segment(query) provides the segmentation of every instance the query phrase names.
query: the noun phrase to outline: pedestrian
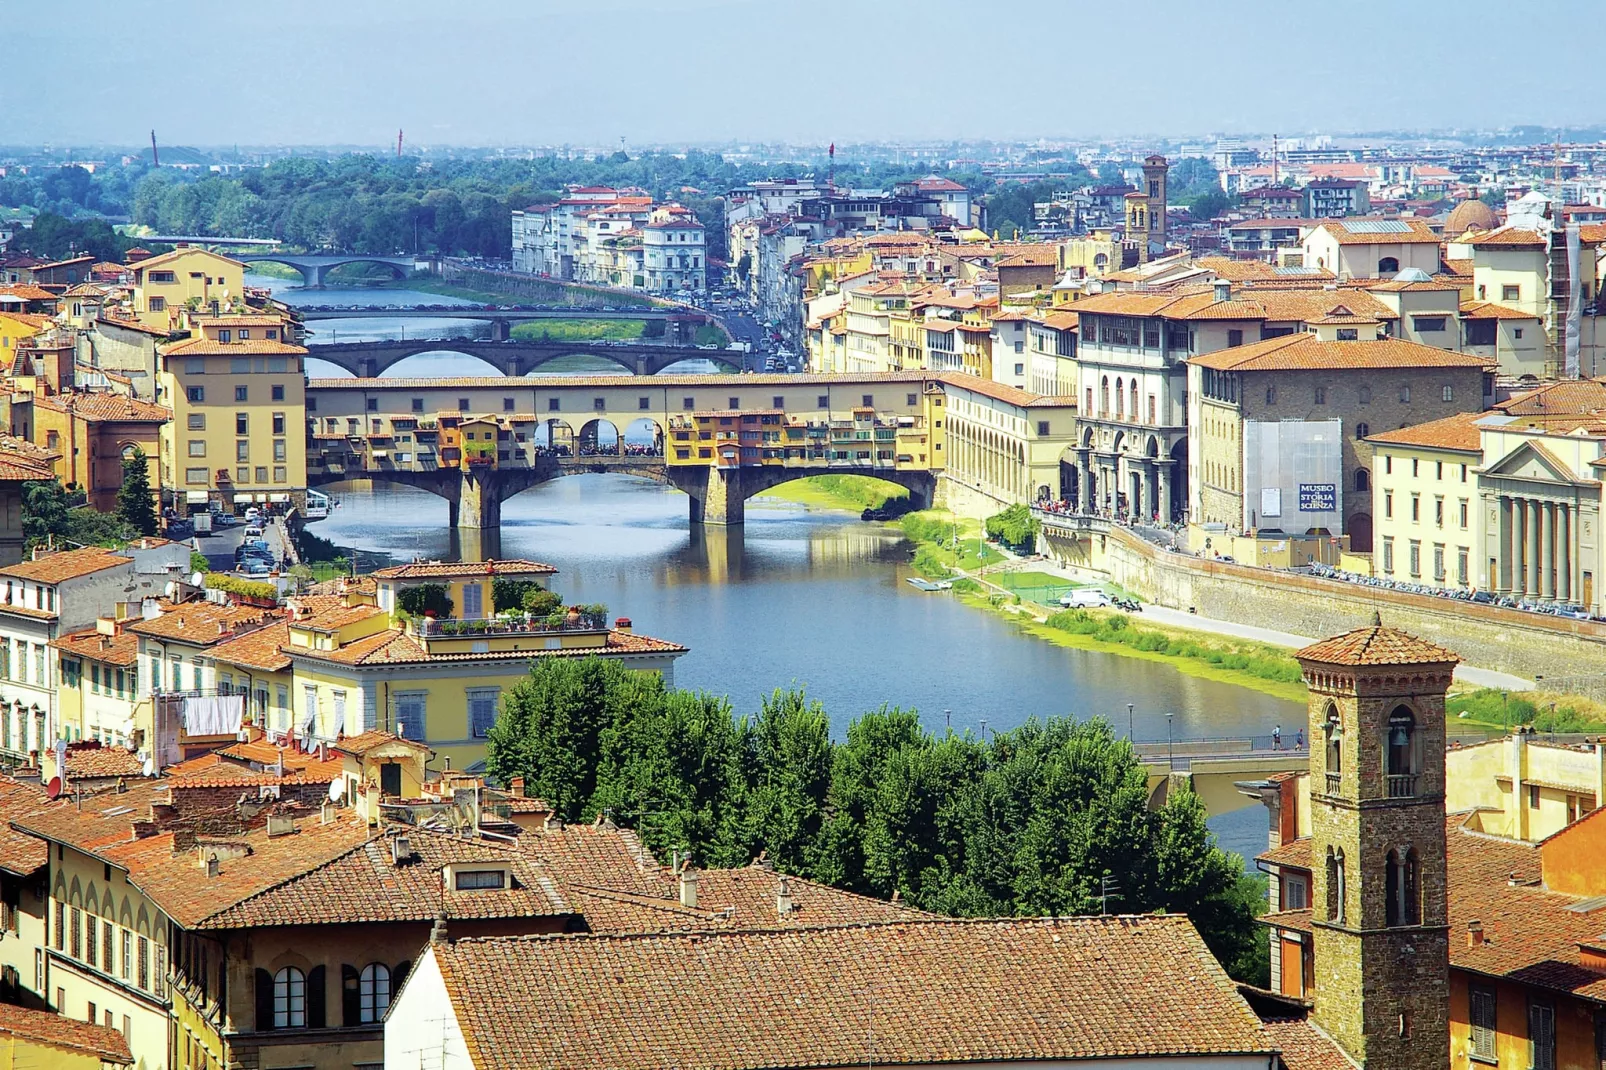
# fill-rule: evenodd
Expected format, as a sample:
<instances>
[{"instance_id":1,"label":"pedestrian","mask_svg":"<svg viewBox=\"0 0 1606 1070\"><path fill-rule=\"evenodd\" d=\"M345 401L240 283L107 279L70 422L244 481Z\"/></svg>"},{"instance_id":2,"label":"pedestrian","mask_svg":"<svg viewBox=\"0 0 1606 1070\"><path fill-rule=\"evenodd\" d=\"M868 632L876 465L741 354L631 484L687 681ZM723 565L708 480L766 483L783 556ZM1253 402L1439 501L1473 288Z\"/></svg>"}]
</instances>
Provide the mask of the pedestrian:
<instances>
[{"instance_id":1,"label":"pedestrian","mask_svg":"<svg viewBox=\"0 0 1606 1070\"><path fill-rule=\"evenodd\" d=\"M1279 724L1273 727L1272 738L1273 750L1280 750L1281 746L1281 729Z\"/></svg>"},{"instance_id":2,"label":"pedestrian","mask_svg":"<svg viewBox=\"0 0 1606 1070\"><path fill-rule=\"evenodd\" d=\"M1304 750L1304 742L1303 729L1301 728L1296 731L1296 750Z\"/></svg>"}]
</instances>

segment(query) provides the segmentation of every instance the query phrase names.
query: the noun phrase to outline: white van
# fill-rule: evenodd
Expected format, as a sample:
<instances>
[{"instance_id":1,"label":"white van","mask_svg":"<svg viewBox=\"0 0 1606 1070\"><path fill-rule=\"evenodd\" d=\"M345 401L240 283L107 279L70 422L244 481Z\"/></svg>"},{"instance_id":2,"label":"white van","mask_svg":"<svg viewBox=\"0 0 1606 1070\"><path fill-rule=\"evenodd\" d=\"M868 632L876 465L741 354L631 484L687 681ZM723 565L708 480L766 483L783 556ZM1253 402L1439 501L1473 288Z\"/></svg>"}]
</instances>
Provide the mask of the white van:
<instances>
[{"instance_id":1,"label":"white van","mask_svg":"<svg viewBox=\"0 0 1606 1070\"><path fill-rule=\"evenodd\" d=\"M1094 608L1107 607L1112 604L1110 599L1102 590L1095 588L1086 588L1071 591L1059 599L1060 606L1067 608Z\"/></svg>"}]
</instances>

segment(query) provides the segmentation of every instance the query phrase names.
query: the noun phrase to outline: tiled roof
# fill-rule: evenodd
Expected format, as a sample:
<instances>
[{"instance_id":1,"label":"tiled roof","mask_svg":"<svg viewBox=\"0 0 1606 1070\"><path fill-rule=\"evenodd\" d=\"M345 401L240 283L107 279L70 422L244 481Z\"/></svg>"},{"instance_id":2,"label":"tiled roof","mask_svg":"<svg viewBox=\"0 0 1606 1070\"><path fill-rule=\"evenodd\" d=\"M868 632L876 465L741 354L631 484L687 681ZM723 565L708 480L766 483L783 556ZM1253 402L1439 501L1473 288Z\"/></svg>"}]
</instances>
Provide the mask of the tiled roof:
<instances>
[{"instance_id":1,"label":"tiled roof","mask_svg":"<svg viewBox=\"0 0 1606 1070\"><path fill-rule=\"evenodd\" d=\"M118 566L131 564L133 560L100 547L85 547L42 555L30 561L26 561L0 568L0 576L43 583L59 583Z\"/></svg>"},{"instance_id":2,"label":"tiled roof","mask_svg":"<svg viewBox=\"0 0 1606 1070\"><path fill-rule=\"evenodd\" d=\"M1410 229L1403 231L1378 231L1353 225L1364 221L1356 218L1341 220L1323 220L1317 227L1327 229L1341 245L1438 244L1443 240L1426 223L1415 220L1398 220Z\"/></svg>"},{"instance_id":3,"label":"tiled roof","mask_svg":"<svg viewBox=\"0 0 1606 1070\"><path fill-rule=\"evenodd\" d=\"M197 337L180 341L163 347L161 351L163 357L220 355L225 356L252 355L306 355L308 350L300 346L288 344L278 340L260 339L254 338L242 341L222 342L202 337Z\"/></svg>"},{"instance_id":4,"label":"tiled roof","mask_svg":"<svg viewBox=\"0 0 1606 1070\"><path fill-rule=\"evenodd\" d=\"M114 1028L74 1019L48 1011L30 1009L10 1004L0 1004L0 1035L72 1053L73 1057L97 1059L104 1063L130 1065L134 1061L128 1041L122 1032ZM21 1059L12 1065L23 1065ZM15 1056L14 1050L7 1056Z\"/></svg>"},{"instance_id":5,"label":"tiled roof","mask_svg":"<svg viewBox=\"0 0 1606 1070\"><path fill-rule=\"evenodd\" d=\"M1321 341L1313 334L1297 333L1268 339L1189 358L1190 364L1222 371L1258 371L1421 368L1445 367L1476 368L1490 367L1494 362L1488 358L1444 350L1401 339L1390 338L1356 341Z\"/></svg>"},{"instance_id":6,"label":"tiled roof","mask_svg":"<svg viewBox=\"0 0 1606 1070\"><path fill-rule=\"evenodd\" d=\"M1463 301L1460 306L1459 313L1462 318L1478 320L1485 319L1533 320L1539 318L1530 312L1493 302Z\"/></svg>"},{"instance_id":7,"label":"tiled roof","mask_svg":"<svg viewBox=\"0 0 1606 1070\"><path fill-rule=\"evenodd\" d=\"M1328 289L1308 285L1288 288L1237 288L1226 301L1217 301L1213 286L1162 292L1125 291L1095 295L1075 305L1080 314L1101 313L1134 316L1150 316L1179 321L1218 321L1225 320L1310 322L1331 316L1338 309L1342 314L1380 321L1398 319L1391 309L1360 287Z\"/></svg>"},{"instance_id":8,"label":"tiled roof","mask_svg":"<svg viewBox=\"0 0 1606 1070\"><path fill-rule=\"evenodd\" d=\"M1498 410L1513 416L1528 416L1551 417L1562 415L1582 415L1606 408L1606 382L1595 379L1559 380L1516 395L1493 406Z\"/></svg>"},{"instance_id":9,"label":"tiled roof","mask_svg":"<svg viewBox=\"0 0 1606 1070\"><path fill-rule=\"evenodd\" d=\"M277 618L277 612L256 607L214 603L209 601L194 601L175 605L163 602L161 614L153 619L133 621L127 625L127 630L146 637L185 642L200 646L210 646L234 637L241 631Z\"/></svg>"},{"instance_id":10,"label":"tiled roof","mask_svg":"<svg viewBox=\"0 0 1606 1070\"><path fill-rule=\"evenodd\" d=\"M555 567L542 563L517 559L480 562L417 562L377 570L370 575L378 579L460 578L492 575L502 576L551 575L558 571Z\"/></svg>"},{"instance_id":11,"label":"tiled roof","mask_svg":"<svg viewBox=\"0 0 1606 1070\"><path fill-rule=\"evenodd\" d=\"M601 656L631 654L685 652L685 646L636 633L609 631L603 647L580 647L553 649L495 650L476 652L428 653L422 645L398 628L390 628L348 643L335 650L316 650L298 647L288 648L294 657L330 661L341 664L366 666L426 662L514 660L537 658Z\"/></svg>"},{"instance_id":12,"label":"tiled roof","mask_svg":"<svg viewBox=\"0 0 1606 1070\"><path fill-rule=\"evenodd\" d=\"M59 295L32 284L22 283L0 285L0 296L12 296L20 298L26 301L56 301Z\"/></svg>"},{"instance_id":13,"label":"tiled roof","mask_svg":"<svg viewBox=\"0 0 1606 1070\"><path fill-rule=\"evenodd\" d=\"M342 776L343 764L337 757L321 761L310 755L307 761L292 763L288 759L281 775L273 765L259 769L227 759L216 751L168 768L165 772L165 779L175 790L230 787L253 788L265 785L327 785Z\"/></svg>"},{"instance_id":14,"label":"tiled roof","mask_svg":"<svg viewBox=\"0 0 1606 1070\"><path fill-rule=\"evenodd\" d=\"M654 376L652 386L656 388L700 388L840 385L843 379L837 374L803 373L799 374L759 373L755 374L667 375ZM481 388L505 391L509 380L502 376L423 378L329 378L308 380L308 389L374 391L466 388ZM524 389L545 387L612 387L633 389L642 385L639 377L628 375L576 376L526 377L517 384ZM854 383L913 383L930 381L935 375L925 370L854 374Z\"/></svg>"},{"instance_id":15,"label":"tiled roof","mask_svg":"<svg viewBox=\"0 0 1606 1070\"><path fill-rule=\"evenodd\" d=\"M1025 408L1074 407L1076 401L1073 397L1038 394L1013 387L1002 383L961 372L944 372L936 376L940 381L952 387L963 389Z\"/></svg>"},{"instance_id":16,"label":"tiled roof","mask_svg":"<svg viewBox=\"0 0 1606 1070\"><path fill-rule=\"evenodd\" d=\"M48 644L61 652L108 664L126 667L134 666L137 662L138 638L124 631L112 636L100 635L95 627L91 627L62 635Z\"/></svg>"},{"instance_id":17,"label":"tiled roof","mask_svg":"<svg viewBox=\"0 0 1606 1070\"><path fill-rule=\"evenodd\" d=\"M1399 630L1382 626L1374 616L1374 623L1309 645L1293 653L1296 659L1324 664L1354 666L1376 666L1460 663L1460 656L1442 647Z\"/></svg>"},{"instance_id":18,"label":"tiled roof","mask_svg":"<svg viewBox=\"0 0 1606 1070\"><path fill-rule=\"evenodd\" d=\"M1283 1070L1357 1070L1357 1066L1335 1041L1307 1018L1263 1018L1263 1026L1280 1052Z\"/></svg>"},{"instance_id":19,"label":"tiled roof","mask_svg":"<svg viewBox=\"0 0 1606 1070\"><path fill-rule=\"evenodd\" d=\"M1411 446L1475 453L1481 452L1481 437L1477 422L1485 417L1484 412L1458 414L1425 423L1368 436L1367 441L1379 444Z\"/></svg>"},{"instance_id":20,"label":"tiled roof","mask_svg":"<svg viewBox=\"0 0 1606 1070\"><path fill-rule=\"evenodd\" d=\"M1308 933L1312 931L1312 912L1308 907L1304 909L1265 913L1257 919L1260 923L1290 930Z\"/></svg>"},{"instance_id":21,"label":"tiled roof","mask_svg":"<svg viewBox=\"0 0 1606 1070\"><path fill-rule=\"evenodd\" d=\"M518 846L563 886L601 887L655 897L660 895L668 871L644 846L634 831L617 827L606 821L592 824L561 825L522 834Z\"/></svg>"},{"instance_id":22,"label":"tiled roof","mask_svg":"<svg viewBox=\"0 0 1606 1070\"><path fill-rule=\"evenodd\" d=\"M1544 248L1547 243L1546 237L1536 231L1513 225L1507 225L1491 231L1462 235L1457 241L1477 247L1523 247Z\"/></svg>"},{"instance_id":23,"label":"tiled roof","mask_svg":"<svg viewBox=\"0 0 1606 1070\"><path fill-rule=\"evenodd\" d=\"M827 928L638 936L573 936L467 939L432 947L474 1064L481 1070L611 1068L615 1070L659 1070L689 1057L701 1070L849 1066L871 1059L879 1066L1152 1057L1188 1054L1271 1054L1273 1043L1184 916L1146 916L1056 919L938 920Z\"/></svg>"},{"instance_id":24,"label":"tiled roof","mask_svg":"<svg viewBox=\"0 0 1606 1070\"><path fill-rule=\"evenodd\" d=\"M66 753L66 770L69 781L75 778L135 777L143 775L143 763L138 755L121 747L111 746L85 747L71 746Z\"/></svg>"},{"instance_id":25,"label":"tiled roof","mask_svg":"<svg viewBox=\"0 0 1606 1070\"><path fill-rule=\"evenodd\" d=\"M286 878L198 921L199 928L226 929L273 925L306 925L375 922L430 921L439 918L512 918L574 914L549 877L515 846L415 827L393 828ZM442 870L446 865L479 862L504 864L513 877L513 887L499 890L458 891L446 888ZM405 834L409 854L393 859L393 841Z\"/></svg>"},{"instance_id":26,"label":"tiled roof","mask_svg":"<svg viewBox=\"0 0 1606 1070\"><path fill-rule=\"evenodd\" d=\"M332 745L332 749L347 754L360 757L382 746L398 745L428 752L429 747L423 743L406 739L387 732L371 730L341 740Z\"/></svg>"},{"instance_id":27,"label":"tiled roof","mask_svg":"<svg viewBox=\"0 0 1606 1070\"><path fill-rule=\"evenodd\" d=\"M1284 867L1292 867L1307 870L1311 869L1311 856L1310 841L1308 837L1296 839L1266 851L1256 856L1256 861Z\"/></svg>"},{"instance_id":28,"label":"tiled roof","mask_svg":"<svg viewBox=\"0 0 1606 1070\"><path fill-rule=\"evenodd\" d=\"M334 631L351 624L373 617L387 615L375 605L360 603L349 606L341 596L318 595L307 595L291 599L287 604L292 613L290 620L296 627L317 631ZM302 611L302 615L296 616L297 607Z\"/></svg>"},{"instance_id":29,"label":"tiled roof","mask_svg":"<svg viewBox=\"0 0 1606 1070\"><path fill-rule=\"evenodd\" d=\"M211 655L215 661L254 669L265 672L281 671L291 666L291 659L279 649L288 646L290 641L288 622L280 620L228 640L212 648Z\"/></svg>"},{"instance_id":30,"label":"tiled roof","mask_svg":"<svg viewBox=\"0 0 1606 1070\"><path fill-rule=\"evenodd\" d=\"M166 253L148 257L130 265L131 269L139 271L169 263L186 256L192 256L198 253L204 254L218 260L223 260L232 266L244 268L244 263L210 251L194 247L186 247L172 250Z\"/></svg>"},{"instance_id":31,"label":"tiled roof","mask_svg":"<svg viewBox=\"0 0 1606 1070\"><path fill-rule=\"evenodd\" d=\"M213 753L222 757L248 763L265 768L276 766L282 758L284 768L287 772L303 770L320 764L316 751L308 754L293 747L282 747L264 737L234 743Z\"/></svg>"},{"instance_id":32,"label":"tiled roof","mask_svg":"<svg viewBox=\"0 0 1606 1070\"><path fill-rule=\"evenodd\" d=\"M16 814L31 810L45 801L45 794L33 785L22 783L5 776L0 776L0 869L18 876L29 876L48 862L48 848L43 840L15 829L11 826L11 818Z\"/></svg>"},{"instance_id":33,"label":"tiled roof","mask_svg":"<svg viewBox=\"0 0 1606 1070\"><path fill-rule=\"evenodd\" d=\"M40 396L35 399L36 405L62 412L69 412L90 421L113 421L166 423L172 416L172 412L165 407L120 393L100 391L94 392Z\"/></svg>"},{"instance_id":34,"label":"tiled roof","mask_svg":"<svg viewBox=\"0 0 1606 1070\"><path fill-rule=\"evenodd\" d=\"M130 841L133 822L148 819L152 802L168 802L167 784L155 779L128 780L121 791L109 790L79 799L66 797L48 801L41 795L36 806L20 808L9 816L15 827L55 841L66 843L86 852L93 853L104 847Z\"/></svg>"}]
</instances>

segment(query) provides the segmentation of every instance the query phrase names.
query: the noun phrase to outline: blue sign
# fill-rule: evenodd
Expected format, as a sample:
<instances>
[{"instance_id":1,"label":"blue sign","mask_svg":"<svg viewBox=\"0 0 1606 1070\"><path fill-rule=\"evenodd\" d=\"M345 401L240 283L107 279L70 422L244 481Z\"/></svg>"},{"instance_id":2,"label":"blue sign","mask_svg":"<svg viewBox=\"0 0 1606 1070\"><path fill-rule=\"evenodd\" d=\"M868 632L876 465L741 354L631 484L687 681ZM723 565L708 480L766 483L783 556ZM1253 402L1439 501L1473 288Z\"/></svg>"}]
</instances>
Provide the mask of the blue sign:
<instances>
[{"instance_id":1,"label":"blue sign","mask_svg":"<svg viewBox=\"0 0 1606 1070\"><path fill-rule=\"evenodd\" d=\"M1299 484L1299 512L1336 512L1336 484L1303 484Z\"/></svg>"}]
</instances>

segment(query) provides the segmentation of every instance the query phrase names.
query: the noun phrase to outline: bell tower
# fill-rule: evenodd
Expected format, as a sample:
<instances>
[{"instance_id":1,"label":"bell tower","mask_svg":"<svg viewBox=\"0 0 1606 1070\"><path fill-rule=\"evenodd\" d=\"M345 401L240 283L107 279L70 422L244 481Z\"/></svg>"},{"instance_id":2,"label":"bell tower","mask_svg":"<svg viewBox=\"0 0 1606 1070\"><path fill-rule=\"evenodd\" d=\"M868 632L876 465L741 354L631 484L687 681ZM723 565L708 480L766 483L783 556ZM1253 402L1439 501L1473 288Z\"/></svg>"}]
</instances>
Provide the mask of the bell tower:
<instances>
[{"instance_id":1,"label":"bell tower","mask_svg":"<svg viewBox=\"0 0 1606 1070\"><path fill-rule=\"evenodd\" d=\"M1447 649L1382 625L1375 613L1372 624L1296 651L1309 692L1313 952L1315 972L1315 1020L1360 1064L1370 1070L1439 1070L1449 1054L1445 804L1445 695L1459 657Z\"/></svg>"},{"instance_id":2,"label":"bell tower","mask_svg":"<svg viewBox=\"0 0 1606 1070\"><path fill-rule=\"evenodd\" d=\"M1164 156L1156 154L1145 159L1142 168L1144 179L1144 193L1148 199L1149 213L1148 239L1164 248L1167 235L1167 187L1169 164Z\"/></svg>"}]
</instances>

